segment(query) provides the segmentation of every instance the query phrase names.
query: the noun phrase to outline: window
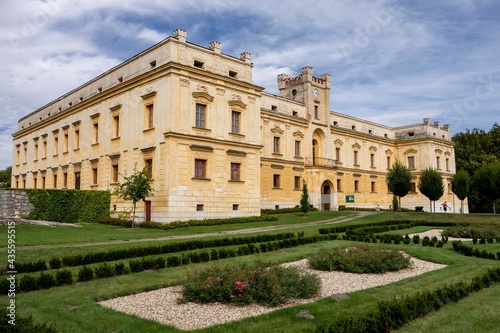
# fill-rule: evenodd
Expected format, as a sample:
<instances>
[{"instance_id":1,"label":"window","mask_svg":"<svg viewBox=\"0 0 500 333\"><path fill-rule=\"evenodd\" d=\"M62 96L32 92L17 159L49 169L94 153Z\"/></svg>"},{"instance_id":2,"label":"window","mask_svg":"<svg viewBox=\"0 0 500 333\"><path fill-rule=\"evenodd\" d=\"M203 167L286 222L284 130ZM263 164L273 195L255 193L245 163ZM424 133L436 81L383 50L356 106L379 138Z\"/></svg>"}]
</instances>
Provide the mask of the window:
<instances>
[{"instance_id":1,"label":"window","mask_svg":"<svg viewBox=\"0 0 500 333\"><path fill-rule=\"evenodd\" d=\"M45 189L46 185L46 177L44 176L42 176L42 189Z\"/></svg>"},{"instance_id":2,"label":"window","mask_svg":"<svg viewBox=\"0 0 500 333\"><path fill-rule=\"evenodd\" d=\"M16 151L16 164L20 164L20 152L19 147Z\"/></svg>"},{"instance_id":3,"label":"window","mask_svg":"<svg viewBox=\"0 0 500 333\"><path fill-rule=\"evenodd\" d=\"M96 166L92 168L92 184L98 184L98 170L97 166Z\"/></svg>"},{"instance_id":4,"label":"window","mask_svg":"<svg viewBox=\"0 0 500 333\"><path fill-rule=\"evenodd\" d=\"M239 204L233 204L233 211L235 211L239 210Z\"/></svg>"},{"instance_id":5,"label":"window","mask_svg":"<svg viewBox=\"0 0 500 333\"><path fill-rule=\"evenodd\" d=\"M53 188L57 188L57 184L58 180L57 174L56 174L54 175L53 176Z\"/></svg>"},{"instance_id":6,"label":"window","mask_svg":"<svg viewBox=\"0 0 500 333\"><path fill-rule=\"evenodd\" d=\"M206 105L200 104L196 104L196 121L195 126L198 127L205 128L205 124L206 116L205 112L206 110Z\"/></svg>"},{"instance_id":7,"label":"window","mask_svg":"<svg viewBox=\"0 0 500 333\"><path fill-rule=\"evenodd\" d=\"M273 188L280 188L280 175L278 174L274 174L273 177Z\"/></svg>"},{"instance_id":8,"label":"window","mask_svg":"<svg viewBox=\"0 0 500 333\"><path fill-rule=\"evenodd\" d=\"M94 123L93 126L93 141L94 143L98 143L99 137L99 127L98 123Z\"/></svg>"},{"instance_id":9,"label":"window","mask_svg":"<svg viewBox=\"0 0 500 333\"><path fill-rule=\"evenodd\" d=\"M234 111L232 111L232 115L231 132L234 133L240 133L240 112Z\"/></svg>"},{"instance_id":10,"label":"window","mask_svg":"<svg viewBox=\"0 0 500 333\"><path fill-rule=\"evenodd\" d=\"M34 183L33 188L37 189L37 178L36 177L33 179Z\"/></svg>"},{"instance_id":11,"label":"window","mask_svg":"<svg viewBox=\"0 0 500 333\"><path fill-rule=\"evenodd\" d=\"M342 182L341 179L337 179L336 184L337 182L337 192L341 192L342 190L342 185L341 187Z\"/></svg>"},{"instance_id":12,"label":"window","mask_svg":"<svg viewBox=\"0 0 500 333\"><path fill-rule=\"evenodd\" d=\"M119 115L117 115L113 117L113 137L115 138L120 136L120 119Z\"/></svg>"},{"instance_id":13,"label":"window","mask_svg":"<svg viewBox=\"0 0 500 333\"><path fill-rule=\"evenodd\" d=\"M45 138L42 144L42 154L43 154L42 158L46 158L47 156L47 142Z\"/></svg>"},{"instance_id":14,"label":"window","mask_svg":"<svg viewBox=\"0 0 500 333\"><path fill-rule=\"evenodd\" d=\"M38 160L38 141L36 141L34 145L34 160Z\"/></svg>"},{"instance_id":15,"label":"window","mask_svg":"<svg viewBox=\"0 0 500 333\"><path fill-rule=\"evenodd\" d=\"M194 60L194 67L201 68L205 67L204 66L204 63L202 61Z\"/></svg>"},{"instance_id":16,"label":"window","mask_svg":"<svg viewBox=\"0 0 500 333\"><path fill-rule=\"evenodd\" d=\"M202 204L197 204L196 207L196 211L204 211L204 205Z\"/></svg>"},{"instance_id":17,"label":"window","mask_svg":"<svg viewBox=\"0 0 500 333\"><path fill-rule=\"evenodd\" d=\"M292 111L292 115L294 116L298 116L298 112L296 111Z\"/></svg>"},{"instance_id":18,"label":"window","mask_svg":"<svg viewBox=\"0 0 500 333\"><path fill-rule=\"evenodd\" d=\"M280 153L280 137L274 137L273 140L273 152L276 153Z\"/></svg>"},{"instance_id":19,"label":"window","mask_svg":"<svg viewBox=\"0 0 500 333\"><path fill-rule=\"evenodd\" d=\"M63 187L66 188L68 187L68 176L67 172L64 172L63 175Z\"/></svg>"},{"instance_id":20,"label":"window","mask_svg":"<svg viewBox=\"0 0 500 333\"><path fill-rule=\"evenodd\" d=\"M58 137L55 137L54 140L54 155L57 155L58 153L58 146L59 144Z\"/></svg>"},{"instance_id":21,"label":"window","mask_svg":"<svg viewBox=\"0 0 500 333\"><path fill-rule=\"evenodd\" d=\"M23 152L23 158L25 164L27 161L27 146L25 145L23 150L24 154Z\"/></svg>"},{"instance_id":22,"label":"window","mask_svg":"<svg viewBox=\"0 0 500 333\"><path fill-rule=\"evenodd\" d=\"M411 182L410 185L410 193L416 193L416 184L415 182Z\"/></svg>"},{"instance_id":23,"label":"window","mask_svg":"<svg viewBox=\"0 0 500 333\"><path fill-rule=\"evenodd\" d=\"M112 180L115 184L116 183L118 182L119 170L119 166L120 165L116 164L112 166L113 171L112 172Z\"/></svg>"},{"instance_id":24,"label":"window","mask_svg":"<svg viewBox=\"0 0 500 333\"><path fill-rule=\"evenodd\" d=\"M441 169L440 162L440 156L436 156L436 169L439 170Z\"/></svg>"},{"instance_id":25,"label":"window","mask_svg":"<svg viewBox=\"0 0 500 333\"><path fill-rule=\"evenodd\" d=\"M206 170L206 165L207 161L205 160L199 159L195 159L195 163L194 178L206 178L207 175Z\"/></svg>"},{"instance_id":26,"label":"window","mask_svg":"<svg viewBox=\"0 0 500 333\"><path fill-rule=\"evenodd\" d=\"M353 154L354 152L354 165L358 165L358 151L354 151Z\"/></svg>"},{"instance_id":27,"label":"window","mask_svg":"<svg viewBox=\"0 0 500 333\"><path fill-rule=\"evenodd\" d=\"M391 157L389 156L386 157L387 165L387 169L390 169L391 167Z\"/></svg>"},{"instance_id":28,"label":"window","mask_svg":"<svg viewBox=\"0 0 500 333\"><path fill-rule=\"evenodd\" d=\"M147 175L149 179L153 178L153 160L151 159L146 159L145 162L145 167L147 171Z\"/></svg>"},{"instance_id":29,"label":"window","mask_svg":"<svg viewBox=\"0 0 500 333\"><path fill-rule=\"evenodd\" d=\"M446 166L446 170L449 171L450 170L449 165L449 158L446 158L445 162Z\"/></svg>"},{"instance_id":30,"label":"window","mask_svg":"<svg viewBox=\"0 0 500 333\"><path fill-rule=\"evenodd\" d=\"M376 184L373 180L371 183L371 192L376 192Z\"/></svg>"},{"instance_id":31,"label":"window","mask_svg":"<svg viewBox=\"0 0 500 333\"><path fill-rule=\"evenodd\" d=\"M75 172L75 189L80 189L81 179L81 173L79 172Z\"/></svg>"},{"instance_id":32,"label":"window","mask_svg":"<svg viewBox=\"0 0 500 333\"><path fill-rule=\"evenodd\" d=\"M233 181L239 181L240 179L240 168L241 164L239 163L231 163L231 172L230 179Z\"/></svg>"},{"instance_id":33,"label":"window","mask_svg":"<svg viewBox=\"0 0 500 333\"><path fill-rule=\"evenodd\" d=\"M145 106L146 108L146 128L153 128L153 118L154 106L153 104L149 104Z\"/></svg>"},{"instance_id":34,"label":"window","mask_svg":"<svg viewBox=\"0 0 500 333\"><path fill-rule=\"evenodd\" d=\"M152 69L156 67L156 60L154 60L150 62L150 69Z\"/></svg>"},{"instance_id":35,"label":"window","mask_svg":"<svg viewBox=\"0 0 500 333\"><path fill-rule=\"evenodd\" d=\"M271 108L272 111L277 111L278 109L279 108L275 105L272 105Z\"/></svg>"},{"instance_id":36,"label":"window","mask_svg":"<svg viewBox=\"0 0 500 333\"><path fill-rule=\"evenodd\" d=\"M300 146L301 142L296 140L295 143L295 156L300 156Z\"/></svg>"},{"instance_id":37,"label":"window","mask_svg":"<svg viewBox=\"0 0 500 333\"><path fill-rule=\"evenodd\" d=\"M354 125L353 124L351 128L353 129L351 130L356 130L356 126Z\"/></svg>"},{"instance_id":38,"label":"window","mask_svg":"<svg viewBox=\"0 0 500 333\"><path fill-rule=\"evenodd\" d=\"M301 177L299 176L295 176L294 179L294 189L296 190L300 190L301 186Z\"/></svg>"},{"instance_id":39,"label":"window","mask_svg":"<svg viewBox=\"0 0 500 333\"><path fill-rule=\"evenodd\" d=\"M415 169L415 165L414 156L409 156L408 159L408 168L411 169Z\"/></svg>"},{"instance_id":40,"label":"window","mask_svg":"<svg viewBox=\"0 0 500 333\"><path fill-rule=\"evenodd\" d=\"M79 148L80 140L80 134L79 129L76 129L74 132L74 149L79 149L80 147Z\"/></svg>"},{"instance_id":41,"label":"window","mask_svg":"<svg viewBox=\"0 0 500 333\"><path fill-rule=\"evenodd\" d=\"M317 105L315 105L314 108L314 113L315 119L319 119L319 109Z\"/></svg>"},{"instance_id":42,"label":"window","mask_svg":"<svg viewBox=\"0 0 500 333\"><path fill-rule=\"evenodd\" d=\"M229 76L233 78L237 78L237 72L235 71L231 71L230 69L229 74Z\"/></svg>"},{"instance_id":43,"label":"window","mask_svg":"<svg viewBox=\"0 0 500 333\"><path fill-rule=\"evenodd\" d=\"M375 155L376 154L372 153L370 155L370 164L373 169L375 166Z\"/></svg>"},{"instance_id":44,"label":"window","mask_svg":"<svg viewBox=\"0 0 500 333\"><path fill-rule=\"evenodd\" d=\"M64 133L63 139L64 141L63 140L64 148L64 152L68 152L69 150L69 137L68 133Z\"/></svg>"},{"instance_id":45,"label":"window","mask_svg":"<svg viewBox=\"0 0 500 333\"><path fill-rule=\"evenodd\" d=\"M338 147L335 148L335 153L336 161L339 162L340 160L340 148Z\"/></svg>"},{"instance_id":46,"label":"window","mask_svg":"<svg viewBox=\"0 0 500 333\"><path fill-rule=\"evenodd\" d=\"M355 180L354 183L354 191L357 192L359 191L359 180Z\"/></svg>"}]
</instances>

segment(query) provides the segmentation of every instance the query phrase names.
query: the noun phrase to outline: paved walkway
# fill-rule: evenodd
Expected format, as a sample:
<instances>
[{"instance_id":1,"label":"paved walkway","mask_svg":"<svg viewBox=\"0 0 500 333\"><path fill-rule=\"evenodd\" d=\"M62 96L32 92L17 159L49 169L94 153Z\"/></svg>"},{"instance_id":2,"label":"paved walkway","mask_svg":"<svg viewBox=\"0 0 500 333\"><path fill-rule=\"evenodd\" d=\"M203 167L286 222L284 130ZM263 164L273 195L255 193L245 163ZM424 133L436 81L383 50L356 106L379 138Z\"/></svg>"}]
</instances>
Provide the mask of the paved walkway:
<instances>
[{"instance_id":1,"label":"paved walkway","mask_svg":"<svg viewBox=\"0 0 500 333\"><path fill-rule=\"evenodd\" d=\"M331 219L301 224L285 225L264 227L243 229L224 231L210 233L183 235L179 235L150 238L143 238L124 240L115 240L99 242L71 243L39 245L25 246L17 246L21 249L46 249L64 247L81 247L114 244L135 243L168 240L192 238L212 237L215 236L248 234L251 233L273 231L277 231L286 229L290 229L320 225L334 224L348 221L377 213L378 212L366 211L362 211L350 216L344 217L339 217Z\"/></svg>"}]
</instances>

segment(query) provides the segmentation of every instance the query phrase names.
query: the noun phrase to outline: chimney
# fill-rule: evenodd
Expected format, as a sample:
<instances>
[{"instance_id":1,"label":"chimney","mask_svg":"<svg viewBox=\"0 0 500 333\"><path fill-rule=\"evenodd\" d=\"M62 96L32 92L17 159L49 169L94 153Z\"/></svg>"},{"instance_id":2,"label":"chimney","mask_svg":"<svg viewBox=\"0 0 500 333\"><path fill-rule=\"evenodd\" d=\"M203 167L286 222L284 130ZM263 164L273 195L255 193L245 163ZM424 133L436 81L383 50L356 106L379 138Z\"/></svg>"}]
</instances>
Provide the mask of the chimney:
<instances>
[{"instance_id":1,"label":"chimney","mask_svg":"<svg viewBox=\"0 0 500 333\"><path fill-rule=\"evenodd\" d=\"M178 28L173 31L173 37L177 39L181 42L186 42L187 33L186 30L180 29Z\"/></svg>"},{"instance_id":2,"label":"chimney","mask_svg":"<svg viewBox=\"0 0 500 333\"><path fill-rule=\"evenodd\" d=\"M213 41L209 43L209 49L213 51L215 52L213 53L221 54L221 43L216 41Z\"/></svg>"}]
</instances>

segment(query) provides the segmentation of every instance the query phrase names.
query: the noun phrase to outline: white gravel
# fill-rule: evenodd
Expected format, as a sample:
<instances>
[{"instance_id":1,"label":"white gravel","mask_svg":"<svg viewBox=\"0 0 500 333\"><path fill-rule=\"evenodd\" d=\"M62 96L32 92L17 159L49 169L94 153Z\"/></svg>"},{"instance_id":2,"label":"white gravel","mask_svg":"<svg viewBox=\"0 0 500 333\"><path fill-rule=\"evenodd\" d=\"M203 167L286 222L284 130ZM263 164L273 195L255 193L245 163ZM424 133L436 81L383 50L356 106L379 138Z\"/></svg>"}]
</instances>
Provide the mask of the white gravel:
<instances>
[{"instance_id":1,"label":"white gravel","mask_svg":"<svg viewBox=\"0 0 500 333\"><path fill-rule=\"evenodd\" d=\"M177 300L181 297L182 286L169 287L99 302L102 306L164 324L171 325L183 330L191 330L203 328L232 321L237 321L249 317L255 316L286 307L309 303L337 294L341 294L388 284L404 279L446 267L446 265L436 264L411 257L412 267L403 270L381 274L359 274L339 272L325 272L310 269L307 259L285 264L289 265L298 266L303 270L317 274L321 281L322 286L319 295L310 299L295 300L285 305L272 308L256 305L252 305L241 307L216 303L203 305L194 303L177 304Z\"/></svg>"}]
</instances>

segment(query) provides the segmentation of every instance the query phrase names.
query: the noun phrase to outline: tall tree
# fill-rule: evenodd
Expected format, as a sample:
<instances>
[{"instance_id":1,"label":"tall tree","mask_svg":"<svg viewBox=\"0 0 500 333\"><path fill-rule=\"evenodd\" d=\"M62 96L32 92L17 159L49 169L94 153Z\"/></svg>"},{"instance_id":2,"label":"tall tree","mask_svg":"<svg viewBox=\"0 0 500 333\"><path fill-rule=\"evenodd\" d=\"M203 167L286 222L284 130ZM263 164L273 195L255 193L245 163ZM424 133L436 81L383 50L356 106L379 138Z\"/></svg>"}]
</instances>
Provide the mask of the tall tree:
<instances>
[{"instance_id":1,"label":"tall tree","mask_svg":"<svg viewBox=\"0 0 500 333\"><path fill-rule=\"evenodd\" d=\"M136 209L136 205L138 201L145 201L146 198L153 195L153 189L151 185L151 180L148 168L146 167L140 171L137 171L134 167L134 172L131 176L122 175L124 179L124 182L120 184L118 189L117 194L125 200L132 200L133 204L132 225L132 229L134 226Z\"/></svg>"},{"instance_id":2,"label":"tall tree","mask_svg":"<svg viewBox=\"0 0 500 333\"><path fill-rule=\"evenodd\" d=\"M303 179L302 193L300 203L300 210L305 216L310 209L309 194L306 181Z\"/></svg>"},{"instance_id":3,"label":"tall tree","mask_svg":"<svg viewBox=\"0 0 500 333\"><path fill-rule=\"evenodd\" d=\"M452 190L455 195L460 199L461 205L460 212L463 213L463 201L468 195L470 191L471 180L469 174L465 170L461 169L453 176L451 183Z\"/></svg>"},{"instance_id":4,"label":"tall tree","mask_svg":"<svg viewBox=\"0 0 500 333\"><path fill-rule=\"evenodd\" d=\"M479 129L467 130L463 133L457 133L451 138L455 145L456 165L457 170L463 169L468 172L469 176L473 177L474 173L484 164L488 164L500 159L500 126L496 122L489 131ZM468 197L469 212L483 212L490 211L490 200L483 195L472 180Z\"/></svg>"},{"instance_id":5,"label":"tall tree","mask_svg":"<svg viewBox=\"0 0 500 333\"><path fill-rule=\"evenodd\" d=\"M11 186L12 167L10 166L4 170L0 170L0 188L10 188Z\"/></svg>"},{"instance_id":6,"label":"tall tree","mask_svg":"<svg viewBox=\"0 0 500 333\"><path fill-rule=\"evenodd\" d=\"M399 209L401 209L401 198L407 195L411 188L411 180L412 176L410 171L398 160L397 160L388 172L386 180L389 189L392 193L398 197L399 201Z\"/></svg>"},{"instance_id":7,"label":"tall tree","mask_svg":"<svg viewBox=\"0 0 500 333\"><path fill-rule=\"evenodd\" d=\"M493 201L493 213L496 214L496 200L500 199L500 162L498 161L492 163L486 164L479 168L475 173L473 178L473 182L479 191L487 198Z\"/></svg>"},{"instance_id":8,"label":"tall tree","mask_svg":"<svg viewBox=\"0 0 500 333\"><path fill-rule=\"evenodd\" d=\"M432 203L434 203L434 213L435 211L435 201L439 200L443 196L444 192L444 186L441 174L432 168L428 168L422 172L419 182L418 187L421 193L425 195L430 201L430 211L433 211L432 207Z\"/></svg>"}]
</instances>

